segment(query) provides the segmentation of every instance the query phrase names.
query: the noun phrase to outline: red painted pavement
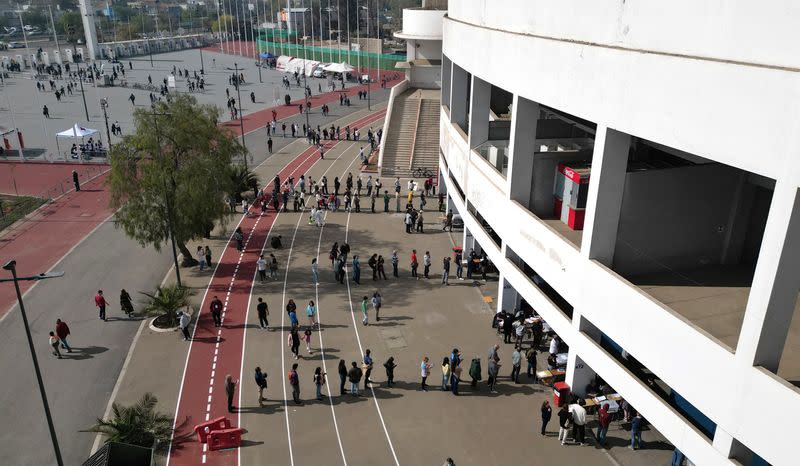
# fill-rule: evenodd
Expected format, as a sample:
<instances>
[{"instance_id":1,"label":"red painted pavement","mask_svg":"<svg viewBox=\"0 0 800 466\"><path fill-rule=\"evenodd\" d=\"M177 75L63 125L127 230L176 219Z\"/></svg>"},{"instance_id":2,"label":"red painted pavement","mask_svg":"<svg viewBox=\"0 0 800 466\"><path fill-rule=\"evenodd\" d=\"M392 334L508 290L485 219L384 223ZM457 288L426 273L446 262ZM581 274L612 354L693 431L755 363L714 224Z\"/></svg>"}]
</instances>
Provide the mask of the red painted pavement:
<instances>
[{"instance_id":1,"label":"red painted pavement","mask_svg":"<svg viewBox=\"0 0 800 466\"><path fill-rule=\"evenodd\" d=\"M0 239L0 264L12 259L17 260L17 271L20 276L34 275L48 270L76 244L113 212L108 206L109 196L104 186L106 175L102 174L92 181L82 184L80 192L71 192L40 208L27 219L17 223L2 232ZM0 316L4 315L12 305L17 302L13 286L2 286L0 290ZM35 282L20 282L22 293L30 288ZM39 164L25 163L25 170L34 165L42 168L49 167L49 164Z\"/></svg>"},{"instance_id":2,"label":"red painted pavement","mask_svg":"<svg viewBox=\"0 0 800 466\"><path fill-rule=\"evenodd\" d=\"M247 241L244 253L240 255L231 239L221 256L201 305L189 352L175 418L176 425L187 425L182 431L176 432L176 437L189 433L194 426L209 419L226 415L233 423L237 422L236 413L227 413L227 401L224 389L224 380L226 373L238 377L241 368L246 312L255 273L256 261L266 242L269 231L277 216L274 210L264 214L243 218L240 225ZM174 466L195 465L205 463L217 465L237 465L238 453L236 449L204 452L203 447L193 436L191 441L172 446L168 463ZM282 181L291 176L297 178L308 171L319 159L317 149L309 148L300 154L278 173ZM209 311L210 302L216 294L224 303L230 286L230 297L224 309L222 328L215 328ZM353 124L359 126L379 120L385 115L385 110L366 116ZM340 141L323 141L327 151ZM252 432L244 436L252 438L258 433ZM210 382L212 369L215 373L212 385Z\"/></svg>"}]
</instances>

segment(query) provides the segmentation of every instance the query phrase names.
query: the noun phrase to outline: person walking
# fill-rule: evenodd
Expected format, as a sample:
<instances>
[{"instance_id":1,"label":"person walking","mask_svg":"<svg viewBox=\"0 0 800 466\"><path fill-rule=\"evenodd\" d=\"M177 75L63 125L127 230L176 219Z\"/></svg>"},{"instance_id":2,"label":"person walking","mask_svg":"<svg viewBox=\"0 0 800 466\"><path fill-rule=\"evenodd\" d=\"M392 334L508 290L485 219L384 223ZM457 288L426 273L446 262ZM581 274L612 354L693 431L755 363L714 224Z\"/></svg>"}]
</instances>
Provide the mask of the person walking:
<instances>
[{"instance_id":1,"label":"person walking","mask_svg":"<svg viewBox=\"0 0 800 466\"><path fill-rule=\"evenodd\" d=\"M270 254L269 268L270 274L270 278L275 279L273 280L278 280L277 272L278 268L277 258L273 255L275 254Z\"/></svg>"},{"instance_id":2,"label":"person walking","mask_svg":"<svg viewBox=\"0 0 800 466\"><path fill-rule=\"evenodd\" d=\"M73 182L75 189L76 193L81 191L80 186L79 176L76 170L72 170L72 176Z\"/></svg>"},{"instance_id":3,"label":"person walking","mask_svg":"<svg viewBox=\"0 0 800 466\"><path fill-rule=\"evenodd\" d=\"M228 412L233 414L235 407L233 404L233 400L235 392L235 388L238 381L234 380L230 374L225 376L225 390L227 397Z\"/></svg>"},{"instance_id":4,"label":"person walking","mask_svg":"<svg viewBox=\"0 0 800 466\"><path fill-rule=\"evenodd\" d=\"M360 265L359 256L356 254L353 255L352 264L353 271L352 275L353 281L356 285L360 285Z\"/></svg>"},{"instance_id":5,"label":"person walking","mask_svg":"<svg viewBox=\"0 0 800 466\"><path fill-rule=\"evenodd\" d=\"M641 431L642 431L644 420L639 412L636 412L635 416L631 419L631 444L629 447L630 449L635 450L642 447Z\"/></svg>"},{"instance_id":6,"label":"person walking","mask_svg":"<svg viewBox=\"0 0 800 466\"><path fill-rule=\"evenodd\" d=\"M394 356L390 356L384 364L386 372L387 382L387 387L391 388L394 383L394 370L397 365L394 361Z\"/></svg>"},{"instance_id":7,"label":"person walking","mask_svg":"<svg viewBox=\"0 0 800 466\"><path fill-rule=\"evenodd\" d=\"M393 275L395 278L399 278L398 270L398 266L399 260L396 249L395 251L394 249L391 256L391 262L393 269Z\"/></svg>"},{"instance_id":8,"label":"person walking","mask_svg":"<svg viewBox=\"0 0 800 466\"><path fill-rule=\"evenodd\" d=\"M448 391L448 382L450 378L451 372L450 363L450 359L444 356L441 368L442 374L442 380L441 387L442 391Z\"/></svg>"},{"instance_id":9,"label":"person walking","mask_svg":"<svg viewBox=\"0 0 800 466\"><path fill-rule=\"evenodd\" d=\"M459 280L463 280L463 268L462 253L460 249L456 250L454 260L456 268L456 276Z\"/></svg>"},{"instance_id":10,"label":"person walking","mask_svg":"<svg viewBox=\"0 0 800 466\"><path fill-rule=\"evenodd\" d=\"M313 258L311 263L312 281L313 284L316 285L319 283L318 267L317 258Z\"/></svg>"},{"instance_id":11,"label":"person walking","mask_svg":"<svg viewBox=\"0 0 800 466\"><path fill-rule=\"evenodd\" d=\"M340 394L342 397L345 393L345 386L348 376L348 372L345 361L341 358L338 365L338 372L340 380Z\"/></svg>"},{"instance_id":12,"label":"person walking","mask_svg":"<svg viewBox=\"0 0 800 466\"><path fill-rule=\"evenodd\" d=\"M417 258L416 249L412 249L411 260L411 276L419 280L418 273L417 275L418 262Z\"/></svg>"},{"instance_id":13,"label":"person walking","mask_svg":"<svg viewBox=\"0 0 800 466\"><path fill-rule=\"evenodd\" d=\"M259 406L263 406L263 401L265 401L265 397L263 395L264 390L267 389L267 374L263 373L260 367L256 367L254 377L257 387L259 395L258 398Z\"/></svg>"},{"instance_id":14,"label":"person walking","mask_svg":"<svg viewBox=\"0 0 800 466\"><path fill-rule=\"evenodd\" d=\"M48 341L50 348L51 346L52 354L59 359L62 359L62 355L59 348L60 341L53 331L50 331Z\"/></svg>"},{"instance_id":15,"label":"person walking","mask_svg":"<svg viewBox=\"0 0 800 466\"><path fill-rule=\"evenodd\" d=\"M57 319L55 327L55 335L59 338L61 347L67 350L68 354L72 352L71 348L67 341L67 338L70 334L70 330L66 322L64 322L60 319Z\"/></svg>"},{"instance_id":16,"label":"person walking","mask_svg":"<svg viewBox=\"0 0 800 466\"><path fill-rule=\"evenodd\" d=\"M424 270L423 275L425 279L430 279L429 274L431 263L431 259L430 252L426 251L423 257L423 262Z\"/></svg>"},{"instance_id":17,"label":"person walking","mask_svg":"<svg viewBox=\"0 0 800 466\"><path fill-rule=\"evenodd\" d=\"M548 401L546 399L541 406L541 427L540 434L544 437L546 434L546 427L550 420L552 416L552 409Z\"/></svg>"},{"instance_id":18,"label":"person walking","mask_svg":"<svg viewBox=\"0 0 800 466\"><path fill-rule=\"evenodd\" d=\"M299 326L299 322L297 318L296 311L297 306L291 298L286 306L286 311L290 320L290 324L293 326Z\"/></svg>"},{"instance_id":19,"label":"person walking","mask_svg":"<svg viewBox=\"0 0 800 466\"><path fill-rule=\"evenodd\" d=\"M103 295L103 290L98 290L97 294L94 299L97 307L99 311L99 318L104 321L106 321L106 307L107 303Z\"/></svg>"},{"instance_id":20,"label":"person walking","mask_svg":"<svg viewBox=\"0 0 800 466\"><path fill-rule=\"evenodd\" d=\"M444 285L449 286L449 278L450 264L450 260L451 260L449 256L447 256L443 258L443 265L442 282L440 282Z\"/></svg>"},{"instance_id":21,"label":"person walking","mask_svg":"<svg viewBox=\"0 0 800 466\"><path fill-rule=\"evenodd\" d=\"M570 425L572 421L572 415L570 412L566 403L564 403L561 407L558 413L559 423L559 432L558 439L562 446L566 443L568 436Z\"/></svg>"},{"instance_id":22,"label":"person walking","mask_svg":"<svg viewBox=\"0 0 800 466\"><path fill-rule=\"evenodd\" d=\"M233 235L236 242L237 247L236 245L238 251L241 252L243 251L243 233L241 227L237 227Z\"/></svg>"},{"instance_id":23,"label":"person walking","mask_svg":"<svg viewBox=\"0 0 800 466\"><path fill-rule=\"evenodd\" d=\"M215 327L221 327L221 316L223 305L220 299L215 295L213 299L210 304L210 309Z\"/></svg>"},{"instance_id":24,"label":"person walking","mask_svg":"<svg viewBox=\"0 0 800 466\"><path fill-rule=\"evenodd\" d=\"M359 385L361 378L363 374L362 370L360 369L355 361L352 361L350 369L348 373L348 378L351 384L351 395L355 396L359 396Z\"/></svg>"},{"instance_id":25,"label":"person walking","mask_svg":"<svg viewBox=\"0 0 800 466\"><path fill-rule=\"evenodd\" d=\"M325 379L326 373L322 371L321 367L317 366L314 373L313 379L316 389L316 400L321 401L323 396L321 392L322 386L325 385L326 380Z\"/></svg>"},{"instance_id":26,"label":"person walking","mask_svg":"<svg viewBox=\"0 0 800 466\"><path fill-rule=\"evenodd\" d=\"M205 251L203 247L204 246L199 246L198 245L196 254L198 263L199 271L202 272L205 268L206 264L205 257Z\"/></svg>"},{"instance_id":27,"label":"person walking","mask_svg":"<svg viewBox=\"0 0 800 466\"><path fill-rule=\"evenodd\" d=\"M603 403L598 414L598 425L597 438L599 446L604 446L606 437L610 424L611 420L611 416L609 412L609 403Z\"/></svg>"},{"instance_id":28,"label":"person walking","mask_svg":"<svg viewBox=\"0 0 800 466\"><path fill-rule=\"evenodd\" d=\"M289 346L291 351L294 355L294 359L297 360L299 357L300 336L298 331L298 327L293 324L287 339L287 346Z\"/></svg>"},{"instance_id":29,"label":"person walking","mask_svg":"<svg viewBox=\"0 0 800 466\"><path fill-rule=\"evenodd\" d=\"M382 297L379 291L376 290L373 294L371 302L372 302L372 306L375 314L375 320L380 321L379 313L382 305Z\"/></svg>"},{"instance_id":30,"label":"person walking","mask_svg":"<svg viewBox=\"0 0 800 466\"><path fill-rule=\"evenodd\" d=\"M361 303L362 320L362 324L366 326L367 324L368 326L368 297L363 295Z\"/></svg>"},{"instance_id":31,"label":"person walking","mask_svg":"<svg viewBox=\"0 0 800 466\"><path fill-rule=\"evenodd\" d=\"M206 262L206 264L210 269L212 262L211 264L212 255L210 247L207 244L204 249L205 258Z\"/></svg>"},{"instance_id":32,"label":"person walking","mask_svg":"<svg viewBox=\"0 0 800 466\"><path fill-rule=\"evenodd\" d=\"M288 377L292 390L292 395L294 403L299 405L303 404L300 398L300 391L299 376L297 372L298 365L297 363L293 363L291 370L288 375Z\"/></svg>"},{"instance_id":33,"label":"person walking","mask_svg":"<svg viewBox=\"0 0 800 466\"><path fill-rule=\"evenodd\" d=\"M305 343L308 354L312 354L311 345L312 330L311 327L307 327L302 338Z\"/></svg>"},{"instance_id":34,"label":"person walking","mask_svg":"<svg viewBox=\"0 0 800 466\"><path fill-rule=\"evenodd\" d=\"M521 368L522 355L521 355L519 346L515 346L514 352L512 354L512 365L511 378L515 384L519 384L519 376Z\"/></svg>"},{"instance_id":35,"label":"person walking","mask_svg":"<svg viewBox=\"0 0 800 466\"><path fill-rule=\"evenodd\" d=\"M371 383L370 376L373 369L373 360L371 356L371 349L366 349L363 359L363 364L365 373L364 378L364 389L371 388Z\"/></svg>"},{"instance_id":36,"label":"person walking","mask_svg":"<svg viewBox=\"0 0 800 466\"><path fill-rule=\"evenodd\" d=\"M267 303L263 302L263 300L260 296L257 301L259 302L256 307L259 321L260 329L269 329L268 324L268 316L269 312Z\"/></svg>"},{"instance_id":37,"label":"person walking","mask_svg":"<svg viewBox=\"0 0 800 466\"><path fill-rule=\"evenodd\" d=\"M182 332L185 341L189 341L191 338L189 331L189 327L191 319L190 315L183 311L179 311L179 326Z\"/></svg>"},{"instance_id":38,"label":"person walking","mask_svg":"<svg viewBox=\"0 0 800 466\"><path fill-rule=\"evenodd\" d=\"M266 280L266 276L267 262L262 253L257 260L257 264L256 262L260 282L264 282Z\"/></svg>"},{"instance_id":39,"label":"person walking","mask_svg":"<svg viewBox=\"0 0 800 466\"><path fill-rule=\"evenodd\" d=\"M377 266L377 271L378 279L382 279L386 281L387 277L385 273L385 261L382 255L378 255Z\"/></svg>"},{"instance_id":40,"label":"person walking","mask_svg":"<svg viewBox=\"0 0 800 466\"><path fill-rule=\"evenodd\" d=\"M420 390L427 392L427 388L426 381L430 373L432 366L429 362L429 359L426 355L422 360L421 365L420 363L421 379Z\"/></svg>"},{"instance_id":41,"label":"person walking","mask_svg":"<svg viewBox=\"0 0 800 466\"><path fill-rule=\"evenodd\" d=\"M378 279L377 278L377 254L373 254L368 261L368 264L372 271L372 277L373 281Z\"/></svg>"},{"instance_id":42,"label":"person walking","mask_svg":"<svg viewBox=\"0 0 800 466\"><path fill-rule=\"evenodd\" d=\"M316 320L317 309L313 300L310 300L306 308L306 314L309 321L309 325L312 327L318 327L318 324Z\"/></svg>"}]
</instances>

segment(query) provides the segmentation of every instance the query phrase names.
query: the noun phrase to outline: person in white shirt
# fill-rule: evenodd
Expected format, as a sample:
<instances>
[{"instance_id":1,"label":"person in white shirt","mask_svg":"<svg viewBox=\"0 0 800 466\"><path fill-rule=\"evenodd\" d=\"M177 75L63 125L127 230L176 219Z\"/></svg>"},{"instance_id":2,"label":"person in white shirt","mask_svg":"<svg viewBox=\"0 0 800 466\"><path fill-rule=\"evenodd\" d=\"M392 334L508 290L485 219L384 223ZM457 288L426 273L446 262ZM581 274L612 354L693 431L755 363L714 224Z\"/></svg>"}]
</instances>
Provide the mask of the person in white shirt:
<instances>
[{"instance_id":1,"label":"person in white shirt","mask_svg":"<svg viewBox=\"0 0 800 466\"><path fill-rule=\"evenodd\" d=\"M554 336L551 340L549 348L549 352L552 356L553 355L557 354L558 350L559 341L558 336Z\"/></svg>"},{"instance_id":2,"label":"person in white shirt","mask_svg":"<svg viewBox=\"0 0 800 466\"><path fill-rule=\"evenodd\" d=\"M583 408L584 400L579 398L578 403L569 405L569 410L572 414L573 424L573 439L581 445L585 445L585 436L586 410Z\"/></svg>"},{"instance_id":3,"label":"person in white shirt","mask_svg":"<svg viewBox=\"0 0 800 466\"><path fill-rule=\"evenodd\" d=\"M262 254L257 261L257 268L259 277L261 282L264 282L266 279L266 272L267 262Z\"/></svg>"},{"instance_id":4,"label":"person in white shirt","mask_svg":"<svg viewBox=\"0 0 800 466\"><path fill-rule=\"evenodd\" d=\"M179 311L179 326L183 334L185 342L190 340L190 336L188 328L191 320L190 316L186 313L182 311Z\"/></svg>"}]
</instances>

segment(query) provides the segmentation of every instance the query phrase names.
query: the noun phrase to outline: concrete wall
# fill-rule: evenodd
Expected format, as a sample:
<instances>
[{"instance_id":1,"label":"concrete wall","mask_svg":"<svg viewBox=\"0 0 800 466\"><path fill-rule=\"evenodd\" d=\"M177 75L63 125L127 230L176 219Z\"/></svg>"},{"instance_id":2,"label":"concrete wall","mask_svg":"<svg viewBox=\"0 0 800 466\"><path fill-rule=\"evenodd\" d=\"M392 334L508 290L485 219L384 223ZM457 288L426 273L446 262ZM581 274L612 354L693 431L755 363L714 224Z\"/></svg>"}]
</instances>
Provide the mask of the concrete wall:
<instances>
[{"instance_id":1,"label":"concrete wall","mask_svg":"<svg viewBox=\"0 0 800 466\"><path fill-rule=\"evenodd\" d=\"M738 171L723 165L711 164L667 169L631 172L626 175L624 195L613 264L616 272L625 276L675 269L689 268L719 263L726 236L726 230L737 187Z\"/></svg>"},{"instance_id":2,"label":"concrete wall","mask_svg":"<svg viewBox=\"0 0 800 466\"><path fill-rule=\"evenodd\" d=\"M411 83L412 87L427 89L439 89L441 81L441 68L437 66L431 67L412 67L410 72L411 76Z\"/></svg>"}]
</instances>

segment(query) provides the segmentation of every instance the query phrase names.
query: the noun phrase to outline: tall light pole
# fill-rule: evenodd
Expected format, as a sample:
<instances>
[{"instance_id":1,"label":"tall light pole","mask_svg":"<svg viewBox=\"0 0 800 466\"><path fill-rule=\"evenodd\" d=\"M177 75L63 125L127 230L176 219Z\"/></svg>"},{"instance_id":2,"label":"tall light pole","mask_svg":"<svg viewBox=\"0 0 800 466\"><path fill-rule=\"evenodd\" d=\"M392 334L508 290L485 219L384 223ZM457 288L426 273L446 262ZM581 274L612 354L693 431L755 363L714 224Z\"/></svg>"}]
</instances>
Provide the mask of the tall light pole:
<instances>
[{"instance_id":1,"label":"tall light pole","mask_svg":"<svg viewBox=\"0 0 800 466\"><path fill-rule=\"evenodd\" d=\"M108 101L105 97L100 99L100 105L103 111L107 133L108 143L108 149L110 150L112 146L111 138L111 134L109 128L107 111L108 105Z\"/></svg>"},{"instance_id":2,"label":"tall light pole","mask_svg":"<svg viewBox=\"0 0 800 466\"><path fill-rule=\"evenodd\" d=\"M90 121L88 111L88 107L86 101L84 88L83 83L83 78L86 74L86 70L82 70L78 64L78 72L79 80L81 91L85 112L87 122ZM93 79L94 81L94 76Z\"/></svg>"},{"instance_id":3,"label":"tall light pole","mask_svg":"<svg viewBox=\"0 0 800 466\"><path fill-rule=\"evenodd\" d=\"M241 88L241 82L239 79L239 73L238 64L234 63L235 78L237 94L240 106L239 111L239 116L242 144L246 150L245 141L245 136L243 122L243 103L241 97L240 86ZM244 164L246 170L247 168L247 154L245 151L244 158Z\"/></svg>"},{"instance_id":4,"label":"tall light pole","mask_svg":"<svg viewBox=\"0 0 800 466\"><path fill-rule=\"evenodd\" d=\"M21 292L19 286L19 280L32 281L36 281L64 276L64 272L60 272L42 273L38 275L26 277L18 277L16 271L16 260L11 260L4 265L3 269L10 271L12 275L12 279L0 279L0 282L4 282L13 281L22 318L39 388L47 421L56 460L57 466L63 466L64 464L61 454L45 389L33 342Z\"/></svg>"}]
</instances>

